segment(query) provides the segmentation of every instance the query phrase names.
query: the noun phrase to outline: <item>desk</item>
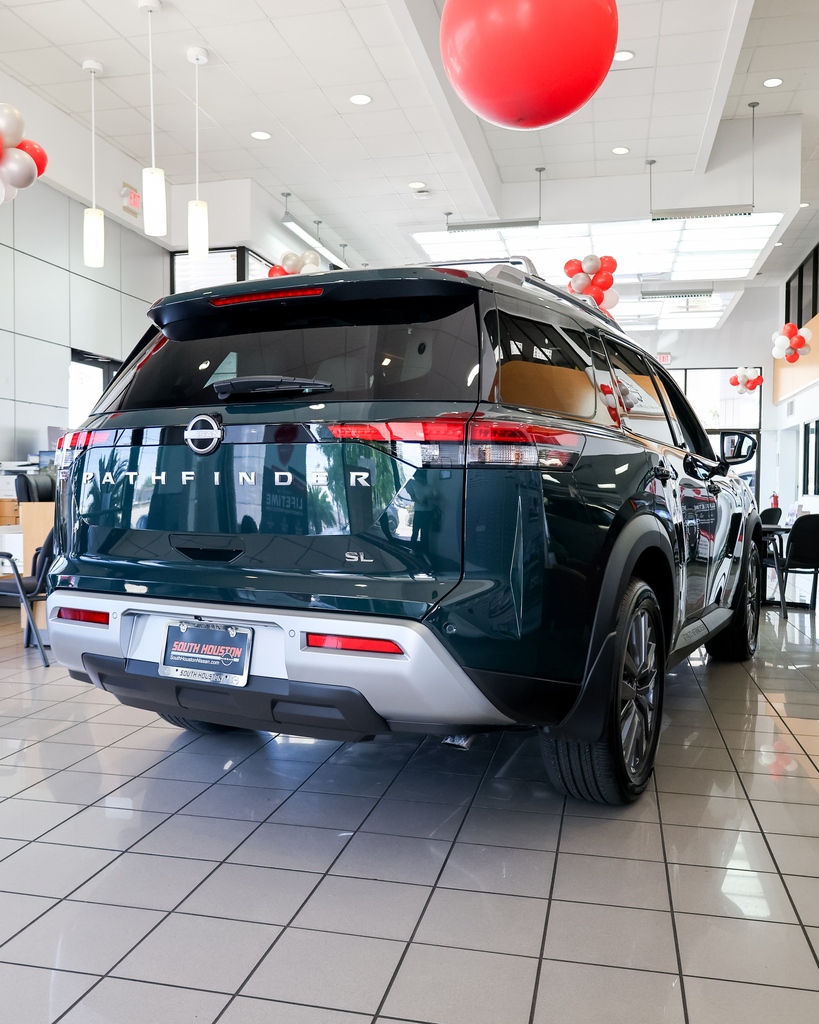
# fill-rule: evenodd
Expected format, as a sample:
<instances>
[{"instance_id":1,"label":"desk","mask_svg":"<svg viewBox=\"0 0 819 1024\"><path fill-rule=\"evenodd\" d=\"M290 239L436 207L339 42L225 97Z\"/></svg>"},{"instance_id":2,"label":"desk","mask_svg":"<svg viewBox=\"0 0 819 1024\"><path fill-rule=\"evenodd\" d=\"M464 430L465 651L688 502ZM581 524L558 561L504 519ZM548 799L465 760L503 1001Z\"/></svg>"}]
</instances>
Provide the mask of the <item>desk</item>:
<instances>
[{"instance_id":1,"label":"desk","mask_svg":"<svg viewBox=\"0 0 819 1024\"><path fill-rule=\"evenodd\" d=\"M763 525L762 530L763 542L772 556L773 566L776 573L779 590L779 601L769 599L767 595L767 576L765 580L761 603L763 605L772 605L779 604L782 617L787 620L787 603L785 597L785 579L783 565L782 537L787 535L790 531L790 527L774 525Z\"/></svg>"}]
</instances>

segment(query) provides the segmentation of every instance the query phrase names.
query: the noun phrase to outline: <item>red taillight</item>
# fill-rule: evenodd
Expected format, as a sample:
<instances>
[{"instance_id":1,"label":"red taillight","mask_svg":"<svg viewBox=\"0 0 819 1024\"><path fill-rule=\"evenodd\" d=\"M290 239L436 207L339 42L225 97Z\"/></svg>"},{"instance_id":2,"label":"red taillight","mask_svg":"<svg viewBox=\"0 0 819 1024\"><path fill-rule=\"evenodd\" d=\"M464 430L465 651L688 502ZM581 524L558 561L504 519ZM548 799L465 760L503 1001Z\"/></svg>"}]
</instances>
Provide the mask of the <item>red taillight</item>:
<instances>
[{"instance_id":1,"label":"red taillight","mask_svg":"<svg viewBox=\"0 0 819 1024\"><path fill-rule=\"evenodd\" d=\"M60 467L64 467L89 447L111 445L115 437L115 431L75 431L63 435L59 440L57 446L57 455L62 457L56 460Z\"/></svg>"},{"instance_id":2,"label":"red taillight","mask_svg":"<svg viewBox=\"0 0 819 1024\"><path fill-rule=\"evenodd\" d=\"M308 633L306 640L307 647L326 649L400 655L404 653L399 645L389 640L333 635Z\"/></svg>"},{"instance_id":3,"label":"red taillight","mask_svg":"<svg viewBox=\"0 0 819 1024\"><path fill-rule=\"evenodd\" d=\"M494 465L562 469L573 465L582 449L583 439L575 433L524 422L499 420L475 419L470 423L467 460L470 465Z\"/></svg>"},{"instance_id":4,"label":"red taillight","mask_svg":"<svg viewBox=\"0 0 819 1024\"><path fill-rule=\"evenodd\" d=\"M90 623L109 626L109 613L84 609L62 607L58 610L57 619Z\"/></svg>"},{"instance_id":5,"label":"red taillight","mask_svg":"<svg viewBox=\"0 0 819 1024\"><path fill-rule=\"evenodd\" d=\"M400 421L357 423L330 424L329 428L334 437L340 440L356 440L381 442L402 441L425 443L463 443L465 438L465 423L463 419L452 418L424 421Z\"/></svg>"},{"instance_id":6,"label":"red taillight","mask_svg":"<svg viewBox=\"0 0 819 1024\"><path fill-rule=\"evenodd\" d=\"M324 289L320 287L305 287L300 288L276 290L229 296L211 299L210 304L217 306L221 306L261 301L305 297L315 297L323 294Z\"/></svg>"}]
</instances>

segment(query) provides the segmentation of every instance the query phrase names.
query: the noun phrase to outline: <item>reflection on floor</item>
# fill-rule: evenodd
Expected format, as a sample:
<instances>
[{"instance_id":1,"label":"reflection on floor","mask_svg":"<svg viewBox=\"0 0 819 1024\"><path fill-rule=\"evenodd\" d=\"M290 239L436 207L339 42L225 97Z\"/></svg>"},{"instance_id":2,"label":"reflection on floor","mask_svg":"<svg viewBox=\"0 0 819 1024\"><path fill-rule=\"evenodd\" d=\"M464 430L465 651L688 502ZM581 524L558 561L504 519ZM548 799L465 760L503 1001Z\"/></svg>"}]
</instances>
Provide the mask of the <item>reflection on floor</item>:
<instances>
[{"instance_id":1,"label":"reflection on floor","mask_svg":"<svg viewBox=\"0 0 819 1024\"><path fill-rule=\"evenodd\" d=\"M21 647L17 612L0 611L0 1020L15 1024L210 1024L370 1024L374 1021L420 1021L435 1024L539 1024L812 1022L819 1020L819 653L814 617L794 611L787 625L768 609L759 655L745 666L716 665L698 655L675 671L669 683L660 763L649 792L631 808L612 809L559 799L544 781L534 736L515 734L479 738L468 753L419 737L387 739L351 746L259 734L191 736L69 678L60 666L45 670Z\"/></svg>"}]
</instances>

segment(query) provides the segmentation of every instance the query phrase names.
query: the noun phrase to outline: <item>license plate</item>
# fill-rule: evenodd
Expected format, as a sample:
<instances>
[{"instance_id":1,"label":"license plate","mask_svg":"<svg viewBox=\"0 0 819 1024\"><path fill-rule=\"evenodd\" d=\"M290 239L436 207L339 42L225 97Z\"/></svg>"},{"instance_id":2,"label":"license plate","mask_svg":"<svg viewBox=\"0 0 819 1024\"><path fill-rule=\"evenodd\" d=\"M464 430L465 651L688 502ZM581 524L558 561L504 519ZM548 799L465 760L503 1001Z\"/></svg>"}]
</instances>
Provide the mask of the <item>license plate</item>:
<instances>
[{"instance_id":1,"label":"license plate","mask_svg":"<svg viewBox=\"0 0 819 1024\"><path fill-rule=\"evenodd\" d=\"M253 632L250 628L224 624L201 622L169 621L166 627L165 639L159 669L159 675L183 679L244 687L247 683Z\"/></svg>"}]
</instances>

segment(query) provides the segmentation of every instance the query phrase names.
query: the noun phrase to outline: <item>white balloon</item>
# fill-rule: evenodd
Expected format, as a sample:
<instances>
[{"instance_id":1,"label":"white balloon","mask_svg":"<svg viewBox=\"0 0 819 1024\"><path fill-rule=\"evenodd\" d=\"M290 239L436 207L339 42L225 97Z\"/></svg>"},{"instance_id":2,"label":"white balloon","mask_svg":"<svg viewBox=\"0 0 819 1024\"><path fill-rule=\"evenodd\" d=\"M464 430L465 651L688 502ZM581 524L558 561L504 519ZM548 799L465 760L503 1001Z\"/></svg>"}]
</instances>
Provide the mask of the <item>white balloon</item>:
<instances>
[{"instance_id":1,"label":"white balloon","mask_svg":"<svg viewBox=\"0 0 819 1024\"><path fill-rule=\"evenodd\" d=\"M18 189L11 185L5 182L5 190L4 203L11 203L14 199L18 193Z\"/></svg>"},{"instance_id":2,"label":"white balloon","mask_svg":"<svg viewBox=\"0 0 819 1024\"><path fill-rule=\"evenodd\" d=\"M35 161L27 152L15 148L5 149L0 162L0 177L7 183L18 189L24 189L30 187L37 180L37 167Z\"/></svg>"},{"instance_id":3,"label":"white balloon","mask_svg":"<svg viewBox=\"0 0 819 1024\"><path fill-rule=\"evenodd\" d=\"M774 343L775 347L779 348L783 351L790 346L790 339L785 335L780 334L775 338Z\"/></svg>"},{"instance_id":4,"label":"white balloon","mask_svg":"<svg viewBox=\"0 0 819 1024\"><path fill-rule=\"evenodd\" d=\"M811 330L807 327L803 327L797 332L805 338L806 342L810 342L813 338L813 334Z\"/></svg>"},{"instance_id":5,"label":"white balloon","mask_svg":"<svg viewBox=\"0 0 819 1024\"><path fill-rule=\"evenodd\" d=\"M613 309L619 303L619 293L612 287L605 291L601 307L605 310Z\"/></svg>"},{"instance_id":6,"label":"white balloon","mask_svg":"<svg viewBox=\"0 0 819 1024\"><path fill-rule=\"evenodd\" d=\"M588 273L578 273L572 277L570 282L575 293L578 294L583 294L586 288L588 288L591 283L591 278Z\"/></svg>"},{"instance_id":7,"label":"white balloon","mask_svg":"<svg viewBox=\"0 0 819 1024\"><path fill-rule=\"evenodd\" d=\"M0 138L5 148L12 148L17 146L24 136L25 127L22 115L18 108L6 103L0 103Z\"/></svg>"},{"instance_id":8,"label":"white balloon","mask_svg":"<svg viewBox=\"0 0 819 1024\"><path fill-rule=\"evenodd\" d=\"M321 272L321 268L311 263L307 263L302 266L300 272L302 275L307 274L307 275L319 273Z\"/></svg>"},{"instance_id":9,"label":"white balloon","mask_svg":"<svg viewBox=\"0 0 819 1024\"><path fill-rule=\"evenodd\" d=\"M307 265L311 264L317 267L320 267L320 255L314 250L309 249L301 254L301 258L303 265Z\"/></svg>"},{"instance_id":10,"label":"white balloon","mask_svg":"<svg viewBox=\"0 0 819 1024\"><path fill-rule=\"evenodd\" d=\"M5 195L5 190L6 186L2 179L0 179L0 206L3 203Z\"/></svg>"},{"instance_id":11,"label":"white balloon","mask_svg":"<svg viewBox=\"0 0 819 1024\"><path fill-rule=\"evenodd\" d=\"M740 382L740 383L737 388L737 390L739 394L743 394L747 393L747 388L744 383Z\"/></svg>"},{"instance_id":12,"label":"white balloon","mask_svg":"<svg viewBox=\"0 0 819 1024\"><path fill-rule=\"evenodd\" d=\"M800 349L800 353L803 357L811 353L811 349L810 345L806 344Z\"/></svg>"},{"instance_id":13,"label":"white balloon","mask_svg":"<svg viewBox=\"0 0 819 1024\"><path fill-rule=\"evenodd\" d=\"M742 373L737 375L740 385L745 385L749 379L748 374Z\"/></svg>"},{"instance_id":14,"label":"white balloon","mask_svg":"<svg viewBox=\"0 0 819 1024\"><path fill-rule=\"evenodd\" d=\"M300 256L294 252L291 251L284 254L282 257L280 262L282 266L288 274L294 274L299 272L302 267L302 261Z\"/></svg>"},{"instance_id":15,"label":"white balloon","mask_svg":"<svg viewBox=\"0 0 819 1024\"><path fill-rule=\"evenodd\" d=\"M591 253L582 260L582 267L584 272L589 275L595 275L601 268L601 261L599 257Z\"/></svg>"},{"instance_id":16,"label":"white balloon","mask_svg":"<svg viewBox=\"0 0 819 1024\"><path fill-rule=\"evenodd\" d=\"M776 342L777 338L780 336L780 332L778 330L773 332L772 338L772 342Z\"/></svg>"},{"instance_id":17,"label":"white balloon","mask_svg":"<svg viewBox=\"0 0 819 1024\"><path fill-rule=\"evenodd\" d=\"M784 351L780 349L775 347L772 351L772 355L774 359L784 359L784 355L785 355Z\"/></svg>"}]
</instances>

